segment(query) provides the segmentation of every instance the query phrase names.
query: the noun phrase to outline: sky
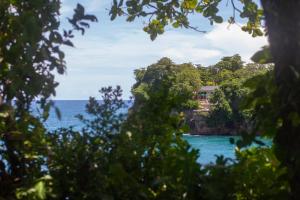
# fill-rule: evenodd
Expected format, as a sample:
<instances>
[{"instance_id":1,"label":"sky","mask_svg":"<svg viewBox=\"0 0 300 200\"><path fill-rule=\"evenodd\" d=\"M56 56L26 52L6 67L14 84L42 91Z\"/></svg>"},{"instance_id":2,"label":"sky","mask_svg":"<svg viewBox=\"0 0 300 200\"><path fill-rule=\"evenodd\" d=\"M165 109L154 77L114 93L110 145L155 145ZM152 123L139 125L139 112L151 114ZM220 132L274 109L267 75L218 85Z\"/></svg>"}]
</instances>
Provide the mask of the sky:
<instances>
[{"instance_id":1,"label":"sky","mask_svg":"<svg viewBox=\"0 0 300 200\"><path fill-rule=\"evenodd\" d=\"M192 16L190 19L191 25L196 26L200 29L208 31L206 34L200 33L192 30L167 28L165 33L154 41L150 40L149 35L142 30L145 19L138 19L137 21L129 23L125 21L125 18L119 18L114 21L110 21L108 13L112 0L82 0L78 2L85 7L87 13L96 15L99 21L98 23L93 23L83 36L77 34L73 41L75 48L65 47L63 49L66 55L67 73L64 75L57 75L56 80L60 83L58 87L55 99L60 100L85 100L91 96L100 97L98 92L101 87L121 85L123 92L123 98L128 100L131 95L130 90L135 81L133 71L139 68L148 66L156 62L163 57L169 57L176 63L185 63L189 62L206 66L211 65L219 61L223 57L239 53L244 61L249 62L252 55L263 46L267 44L267 39L264 37L253 38L247 33L241 31L239 25L232 25L230 26L226 23L210 26L207 21L199 16ZM72 16L74 7L75 8L78 1L70 0L62 0L61 14L62 28L67 28L69 25L66 18ZM223 4L220 7L222 16L230 16L232 9ZM242 24L243 20L238 22Z\"/></svg>"}]
</instances>

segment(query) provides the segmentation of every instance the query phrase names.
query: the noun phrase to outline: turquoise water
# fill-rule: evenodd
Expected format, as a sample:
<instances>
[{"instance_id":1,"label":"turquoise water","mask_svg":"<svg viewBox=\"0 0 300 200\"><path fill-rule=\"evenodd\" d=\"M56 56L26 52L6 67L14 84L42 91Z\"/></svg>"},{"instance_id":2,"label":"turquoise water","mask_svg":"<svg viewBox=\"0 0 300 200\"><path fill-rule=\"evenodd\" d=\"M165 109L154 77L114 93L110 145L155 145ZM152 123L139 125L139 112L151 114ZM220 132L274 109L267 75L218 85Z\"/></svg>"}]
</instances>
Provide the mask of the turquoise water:
<instances>
[{"instance_id":1,"label":"turquoise water","mask_svg":"<svg viewBox=\"0 0 300 200\"><path fill-rule=\"evenodd\" d=\"M197 136L185 135L182 137L188 141L193 148L201 150L200 151L200 156L198 160L201 163L205 163L214 162L216 158L216 155L223 155L226 157L230 158L234 158L235 157L234 153L235 145L230 144L229 139L232 136Z\"/></svg>"},{"instance_id":2,"label":"turquoise water","mask_svg":"<svg viewBox=\"0 0 300 200\"><path fill-rule=\"evenodd\" d=\"M190 143L193 148L200 150L200 154L199 163L207 163L215 161L215 155L223 155L226 157L234 158L234 150L235 146L229 143L229 136L194 136L184 135L183 137ZM78 114L85 114L85 106L88 101L76 100L72 101L68 100L68 101L61 100L59 101L55 101L55 105L60 109L61 113L61 120L58 120L54 111L51 112L49 117L45 124L45 125L49 130L53 130L58 128L65 127L74 126L75 129L79 129L82 125L79 121L75 116ZM130 104L130 102L127 103Z\"/></svg>"}]
</instances>

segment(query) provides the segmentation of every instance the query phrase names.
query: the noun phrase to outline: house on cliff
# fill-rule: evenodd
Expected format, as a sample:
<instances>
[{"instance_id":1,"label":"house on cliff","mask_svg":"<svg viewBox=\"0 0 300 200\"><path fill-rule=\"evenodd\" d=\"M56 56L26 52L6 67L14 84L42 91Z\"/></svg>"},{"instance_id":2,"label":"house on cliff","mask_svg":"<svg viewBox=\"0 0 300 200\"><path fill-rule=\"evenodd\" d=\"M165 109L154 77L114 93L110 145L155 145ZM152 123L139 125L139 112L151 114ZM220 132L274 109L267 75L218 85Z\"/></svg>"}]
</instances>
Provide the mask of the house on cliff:
<instances>
[{"instance_id":1,"label":"house on cliff","mask_svg":"<svg viewBox=\"0 0 300 200\"><path fill-rule=\"evenodd\" d=\"M217 86L202 86L199 91L197 95L197 98L199 102L199 108L195 110L192 110L188 112L186 112L186 119L190 128L190 134L199 135L206 134L210 135L211 134L227 134L227 130L224 129L219 127L209 127L206 122L206 118L209 114L210 109L212 104L209 101L210 97L213 93L213 92L220 87Z\"/></svg>"},{"instance_id":2,"label":"house on cliff","mask_svg":"<svg viewBox=\"0 0 300 200\"><path fill-rule=\"evenodd\" d=\"M218 86L202 86L200 89L199 94L198 92L197 98L199 101L199 109L196 111L205 112L209 112L211 104L210 105L209 99L213 92L217 89L218 89Z\"/></svg>"}]
</instances>

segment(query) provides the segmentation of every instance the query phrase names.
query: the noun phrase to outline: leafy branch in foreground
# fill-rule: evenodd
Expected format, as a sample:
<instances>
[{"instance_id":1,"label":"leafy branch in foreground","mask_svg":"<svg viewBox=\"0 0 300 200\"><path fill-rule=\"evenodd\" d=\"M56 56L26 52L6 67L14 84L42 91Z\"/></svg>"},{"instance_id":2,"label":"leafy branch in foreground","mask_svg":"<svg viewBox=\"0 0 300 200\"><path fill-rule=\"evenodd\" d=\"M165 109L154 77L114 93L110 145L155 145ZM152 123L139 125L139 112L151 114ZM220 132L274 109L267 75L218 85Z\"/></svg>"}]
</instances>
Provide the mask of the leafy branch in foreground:
<instances>
[{"instance_id":1,"label":"leafy branch in foreground","mask_svg":"<svg viewBox=\"0 0 300 200\"><path fill-rule=\"evenodd\" d=\"M60 1L22 1L0 0L0 48L0 199L13 199L17 198L32 199L47 198L44 194L44 190L42 186L46 185L47 173L45 161L48 155L49 144L46 140L46 130L41 122L48 117L50 108L54 104L48 99L56 94L55 89L58 85L55 79L55 73L64 74L66 70L65 53L61 50L62 46L73 46L71 41L73 29L66 31L62 34L60 31ZM77 13L73 17L74 24L79 24L79 29L84 19L85 22L95 21L96 18L87 15L83 12ZM37 116L32 113L32 104L41 109L41 113Z\"/></svg>"},{"instance_id":2,"label":"leafy branch in foreground","mask_svg":"<svg viewBox=\"0 0 300 200\"><path fill-rule=\"evenodd\" d=\"M262 24L265 24L270 45L269 53L262 52L254 57L261 57L264 53L265 59L257 58L262 62L274 62L274 84L277 91L275 101L270 103L277 106L276 118L280 119L281 123L274 122L272 125L274 128L274 140L277 158L281 161L284 166L288 167L289 179L291 186L291 199L300 199L300 151L298 145L300 142L300 116L300 86L300 80L299 76L300 72L299 56L300 48L299 38L295 36L299 35L299 26L294 25L300 21L298 12L300 8L299 1L295 0L288 1L278 0L280 1L260 0L262 8L253 0L241 0L237 1L231 0L230 2L233 9L233 13L232 18L229 18L229 23L234 23L236 14L239 13L240 17L247 20L246 25L241 29L255 36L264 35L261 30ZM218 15L219 11L218 6L221 0L205 0L201 1L193 0L184 0L180 1L174 0L170 1L158 0L144 0L140 1L128 0L114 0L110 13L112 20L121 15L128 14L127 20L132 21L139 17L144 17L149 19L149 21L144 29L150 36L153 41L159 34L163 34L164 30L167 25L172 24L175 28L180 26L188 28L190 24L187 16L191 13L198 12L213 22L222 22Z\"/></svg>"},{"instance_id":3,"label":"leafy branch in foreground","mask_svg":"<svg viewBox=\"0 0 300 200\"><path fill-rule=\"evenodd\" d=\"M201 30L193 25L190 24L189 19L190 15L200 15L208 19L211 25L215 23L222 23L224 19L219 13L219 8L222 1L220 0L207 0L203 1L193 0L181 0L183 1L175 0L170 1L150 0L144 0L140 1L132 0L114 0L110 12L111 20L113 20L119 16L125 16L128 22L131 22L140 17L148 19L148 22L144 28L144 31L150 35L151 40L154 40L159 34L163 34L166 26L171 25L175 28L187 28L192 29L198 32L205 33L205 30ZM254 1L250 0L244 1L230 0L230 4L228 5L228 0L226 6L230 6L233 12L231 16L227 19L230 24L234 24L237 20L237 16L236 13L238 13L240 18L248 20L246 24L241 29L250 33L254 37L263 35L261 28L261 21L263 17L263 11Z\"/></svg>"},{"instance_id":4,"label":"leafy branch in foreground","mask_svg":"<svg viewBox=\"0 0 300 200\"><path fill-rule=\"evenodd\" d=\"M273 154L273 150L267 147L242 150L236 149L237 159L230 159L218 156L215 163L211 163L207 165L201 165L197 163L198 151L190 148L187 142L183 140L181 133L180 126L174 126L174 114L168 115L156 113L157 117L162 120L159 124L153 120L154 114L149 112L146 102L132 110L128 117L115 129L110 129L115 120L103 122L107 119L117 119L121 111L114 109L123 103L119 98L120 88L114 89L109 87L101 90L104 94L104 101L100 103L92 98L87 106L90 116L85 120L86 126L80 132L69 129L60 129L47 136L52 145L51 152L48 162L49 172L52 178L51 187L52 195L50 199L134 199L138 200L143 199L155 200L172 199L202 199L206 200L217 199L283 199L287 197L289 190L289 185L285 177L286 169L280 167L280 163ZM161 110L171 113L172 109L166 108L162 103ZM148 121L146 127L143 120L138 120L140 116L144 116ZM101 107L107 112L95 111ZM153 97L149 93L150 99L145 101L151 101ZM106 132L98 132L100 127Z\"/></svg>"},{"instance_id":5,"label":"leafy branch in foreground","mask_svg":"<svg viewBox=\"0 0 300 200\"><path fill-rule=\"evenodd\" d=\"M103 100L101 103L91 98L87 107L87 112L92 115L88 118L80 117L84 122L86 126L79 132L71 129L60 129L48 135L50 141L52 145L51 152L48 162L49 172L53 180L53 194L60 199L101 199L105 198L116 199L164 199L168 198L177 199L187 199L196 198L198 192L198 180L200 173L200 167L196 160L199 153L195 150L191 150L187 142L183 140L176 128L168 129L162 129L164 127L172 126L168 116L159 117L163 121L159 124L155 124L149 119L148 127L152 129L146 132L144 129L136 129L131 127L136 126L143 126L143 121L133 121L133 117L128 118L124 121L123 115L120 110L124 104L120 98L120 88L114 89L110 87L101 89L103 96ZM161 135L150 131L161 129ZM132 116L138 113L132 112ZM142 110L137 114L142 114Z\"/></svg>"}]
</instances>

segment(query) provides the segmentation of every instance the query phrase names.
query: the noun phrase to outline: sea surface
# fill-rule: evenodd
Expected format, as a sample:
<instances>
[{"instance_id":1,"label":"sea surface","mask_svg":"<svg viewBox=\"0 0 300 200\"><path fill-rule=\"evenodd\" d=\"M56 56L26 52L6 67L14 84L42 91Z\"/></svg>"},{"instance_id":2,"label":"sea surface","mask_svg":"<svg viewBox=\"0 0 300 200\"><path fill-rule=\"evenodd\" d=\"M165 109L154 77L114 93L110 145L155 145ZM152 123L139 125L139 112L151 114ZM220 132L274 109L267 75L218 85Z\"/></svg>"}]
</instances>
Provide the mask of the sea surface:
<instances>
[{"instance_id":1,"label":"sea surface","mask_svg":"<svg viewBox=\"0 0 300 200\"><path fill-rule=\"evenodd\" d=\"M198 160L200 163L207 164L215 161L217 155L224 155L225 157L234 158L235 156L234 152L235 146L230 144L229 140L230 136L192 136L187 134L182 137L187 140L193 148L200 150L200 156ZM74 116L81 114L85 115L86 114L85 110L85 106L88 101L82 100L55 100L55 106L60 109L61 115L61 119L59 120L56 115L54 110L51 110L50 115L48 119L45 123L45 126L50 130L54 130L58 128L72 126L76 129L80 129L82 125L79 120ZM130 101L126 103L130 106Z\"/></svg>"}]
</instances>

